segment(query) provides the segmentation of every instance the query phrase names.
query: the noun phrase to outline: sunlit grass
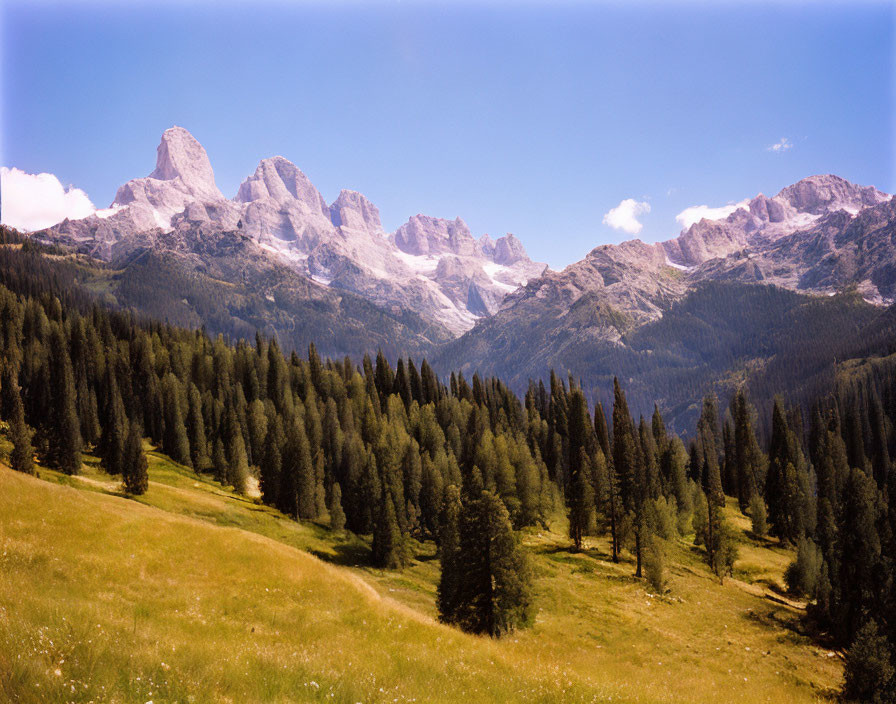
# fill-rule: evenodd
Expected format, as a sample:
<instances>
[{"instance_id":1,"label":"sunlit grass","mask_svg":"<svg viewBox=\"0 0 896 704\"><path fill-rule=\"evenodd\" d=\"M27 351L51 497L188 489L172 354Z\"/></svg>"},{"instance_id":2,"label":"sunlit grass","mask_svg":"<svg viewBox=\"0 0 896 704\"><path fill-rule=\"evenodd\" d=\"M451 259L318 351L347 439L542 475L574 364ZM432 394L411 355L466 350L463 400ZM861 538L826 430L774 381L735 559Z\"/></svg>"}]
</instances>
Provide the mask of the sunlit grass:
<instances>
[{"instance_id":1,"label":"sunlit grass","mask_svg":"<svg viewBox=\"0 0 896 704\"><path fill-rule=\"evenodd\" d=\"M438 566L433 545L419 545L418 559L401 574L366 567L367 540L351 536L335 536L321 524L294 522L150 451L150 489L139 501L118 496L118 483L87 457L82 478L72 478L41 468L42 482L0 468L0 693L19 701L346 701L468 701L795 702L823 700L839 685L841 665L794 630L799 611L766 598L767 584L778 583L791 553L744 534L736 576L722 585L708 573L699 551L685 539L668 543L669 592L654 596L636 579L630 558L613 565L606 540L590 540L583 554L571 554L561 531L529 531L524 538L535 561L539 613L534 627L497 642L468 636L436 623L434 605ZM750 528L730 505L729 514L742 531Z\"/></svg>"}]
</instances>

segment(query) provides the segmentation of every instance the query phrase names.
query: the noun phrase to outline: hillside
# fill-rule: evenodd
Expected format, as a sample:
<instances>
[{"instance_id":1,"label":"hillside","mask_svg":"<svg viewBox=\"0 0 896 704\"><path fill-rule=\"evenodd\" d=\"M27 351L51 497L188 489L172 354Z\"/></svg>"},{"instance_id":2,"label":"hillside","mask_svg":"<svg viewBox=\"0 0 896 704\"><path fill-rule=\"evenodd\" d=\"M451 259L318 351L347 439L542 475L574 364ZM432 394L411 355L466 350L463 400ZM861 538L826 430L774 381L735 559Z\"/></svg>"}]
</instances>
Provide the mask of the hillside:
<instances>
[{"instance_id":1,"label":"hillside","mask_svg":"<svg viewBox=\"0 0 896 704\"><path fill-rule=\"evenodd\" d=\"M136 501L118 495L117 483L87 458L82 477L68 477L41 467L41 480L0 468L0 604L0 692L17 702L108 701L326 701L349 702L423 701L664 702L808 702L825 700L840 682L840 659L799 634L799 606L775 595L790 552L749 538L743 518L735 519L742 548L734 578L719 586L686 538L669 543L670 590L663 596L650 595L632 576L631 559L612 565L604 539L592 539L585 554L571 555L561 531L529 531L524 540L536 563L539 616L534 627L499 641L469 636L435 622L433 602L437 573L431 544L422 545L410 567L400 573L366 568L367 541L334 536L315 523L298 523L150 452L150 490Z\"/></svg>"},{"instance_id":2,"label":"hillside","mask_svg":"<svg viewBox=\"0 0 896 704\"><path fill-rule=\"evenodd\" d=\"M745 284L731 281L712 281L699 284L682 299L670 305L661 318L641 325L594 293L582 295L568 309L556 308L521 316L514 306L478 324L471 332L440 347L433 358L438 369L499 376L521 393L530 379L544 379L553 368L563 379L568 373L581 380L589 396L611 404L613 376L625 381L633 412L649 416L656 402L675 429L687 432L695 425L700 399L706 393L717 393L725 404L736 387L745 381L764 419L774 393L784 393L795 400L806 400L832 387L837 360L889 353L893 338L893 309L871 305L853 290L833 296L811 296L770 285Z\"/></svg>"}]
</instances>

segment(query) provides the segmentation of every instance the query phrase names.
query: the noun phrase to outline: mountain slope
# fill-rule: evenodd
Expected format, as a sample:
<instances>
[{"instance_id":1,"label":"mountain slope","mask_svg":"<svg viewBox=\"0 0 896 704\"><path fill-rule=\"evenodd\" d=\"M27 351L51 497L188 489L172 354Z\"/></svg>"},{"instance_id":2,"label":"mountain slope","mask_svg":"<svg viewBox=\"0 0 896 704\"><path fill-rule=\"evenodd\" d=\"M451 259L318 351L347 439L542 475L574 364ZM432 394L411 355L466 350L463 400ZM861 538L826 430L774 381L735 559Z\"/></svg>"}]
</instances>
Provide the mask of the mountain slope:
<instances>
[{"instance_id":1,"label":"mountain slope","mask_svg":"<svg viewBox=\"0 0 896 704\"><path fill-rule=\"evenodd\" d=\"M658 402L666 419L678 430L689 430L695 422L701 396L713 391L725 398L745 379L760 408L776 393L787 393L795 400L807 397L833 380L837 360L889 352L896 330L892 323L894 307L884 309L866 302L855 292L829 297L808 296L774 286L710 280L691 289L681 300L671 304L661 318L638 325L633 317L608 304L597 291L580 295L566 311L560 305L548 314L518 314L512 307L479 324L468 334L441 347L434 359L440 370L461 369L468 375L476 372L503 377L519 392L524 391L529 379L545 379L552 368L563 378L568 373L581 380L588 395L612 404L612 378L617 376L624 382L633 413L649 415Z\"/></svg>"},{"instance_id":2,"label":"mountain slope","mask_svg":"<svg viewBox=\"0 0 896 704\"><path fill-rule=\"evenodd\" d=\"M479 321L471 331L445 345L435 356L440 368L502 375L522 391L528 379L545 379L550 367L573 374L600 397L615 373L637 387L644 381L645 396L635 398L637 408L648 413L656 400L668 411L728 378L750 376L783 349L800 358L820 340L826 350L851 341L861 325L894 300L896 292L896 200L870 187L856 186L835 176L814 176L788 187L772 198L761 195L731 207L728 215L718 220L700 220L666 243L646 244L638 240L597 247L582 260L559 272L549 271L508 296L495 316ZM789 308L768 302L787 300L808 305L808 298L767 293L768 284L799 293L827 297L842 291L857 291L867 303L855 319L850 305L817 303L809 307L823 324L814 339L806 335L816 321L786 317ZM794 369L791 387L822 371L815 365L811 371ZM713 294L726 309L720 314L704 305ZM703 312L691 319L680 314L693 304ZM787 344L788 335L809 345L802 350ZM838 355L831 351L824 356L828 367ZM764 327L755 323L765 316Z\"/></svg>"},{"instance_id":3,"label":"mountain slope","mask_svg":"<svg viewBox=\"0 0 896 704\"><path fill-rule=\"evenodd\" d=\"M192 328L204 327L213 335L222 334L230 338L253 340L256 331L277 336L283 346L304 353L310 341L316 343L321 353L338 359L347 354L358 360L363 354L381 349L392 358L408 354L422 356L452 337L446 329L407 310L381 308L350 292L332 290L296 273L290 266L271 261L255 242L238 232L204 232L199 228L178 231L188 244L178 243L174 238L160 239L153 248L137 249L113 265L82 255L61 254L59 250L48 250L15 244L0 245L0 283L19 293L39 294L51 280L54 295L66 295L86 305L95 302L117 308L128 308L157 320ZM23 237L5 228L0 228L0 240L18 242Z\"/></svg>"}]
</instances>

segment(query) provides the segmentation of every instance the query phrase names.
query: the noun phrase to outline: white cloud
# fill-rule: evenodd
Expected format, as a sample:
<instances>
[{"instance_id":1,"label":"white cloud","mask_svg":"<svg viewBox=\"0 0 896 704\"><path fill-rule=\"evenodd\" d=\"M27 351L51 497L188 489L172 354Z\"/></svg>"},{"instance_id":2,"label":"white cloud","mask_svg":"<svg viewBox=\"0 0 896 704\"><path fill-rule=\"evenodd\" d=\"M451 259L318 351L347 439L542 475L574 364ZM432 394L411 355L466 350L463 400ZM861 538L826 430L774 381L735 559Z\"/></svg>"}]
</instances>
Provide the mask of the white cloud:
<instances>
[{"instance_id":1,"label":"white cloud","mask_svg":"<svg viewBox=\"0 0 896 704\"><path fill-rule=\"evenodd\" d=\"M4 224L21 230L32 231L49 227L60 222L66 218L76 219L85 217L96 211L94 206L84 191L71 187L65 189L56 176L48 173L30 174L15 168L0 167L0 220Z\"/></svg>"},{"instance_id":2,"label":"white cloud","mask_svg":"<svg viewBox=\"0 0 896 704\"><path fill-rule=\"evenodd\" d=\"M778 153L784 152L793 148L793 143L786 137L782 137L778 142L766 148L766 150Z\"/></svg>"},{"instance_id":3,"label":"white cloud","mask_svg":"<svg viewBox=\"0 0 896 704\"><path fill-rule=\"evenodd\" d=\"M676 219L685 230L702 219L715 220L719 220L725 218L738 209L747 206L749 202L747 199L738 203L713 208L706 205L698 205L689 207L677 214Z\"/></svg>"},{"instance_id":4,"label":"white cloud","mask_svg":"<svg viewBox=\"0 0 896 704\"><path fill-rule=\"evenodd\" d=\"M621 230L629 234L637 234L642 230L643 226L638 220L639 216L650 212L650 205L645 201L637 201L631 198L621 200L620 204L606 213L603 218L603 223L615 229Z\"/></svg>"}]
</instances>

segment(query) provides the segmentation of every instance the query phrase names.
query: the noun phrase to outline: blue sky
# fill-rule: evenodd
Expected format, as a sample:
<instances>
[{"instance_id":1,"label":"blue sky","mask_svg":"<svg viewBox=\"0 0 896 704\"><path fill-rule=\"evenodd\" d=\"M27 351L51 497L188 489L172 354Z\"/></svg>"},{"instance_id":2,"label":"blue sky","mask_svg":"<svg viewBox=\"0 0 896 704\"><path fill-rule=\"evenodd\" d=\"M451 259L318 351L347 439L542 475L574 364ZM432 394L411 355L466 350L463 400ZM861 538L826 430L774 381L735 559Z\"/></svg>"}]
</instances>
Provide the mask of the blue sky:
<instances>
[{"instance_id":1,"label":"blue sky","mask_svg":"<svg viewBox=\"0 0 896 704\"><path fill-rule=\"evenodd\" d=\"M583 257L593 246L633 236L603 223L605 214L628 198L639 204L642 240L668 239L681 229L674 216L691 205L721 206L761 192L771 194L807 175L829 172L894 193L894 4L885 2L673 3L383 3L370 5L287 3L121 3L6 0L2 6L2 164L32 173L49 172L87 192L98 208L109 204L119 184L152 171L160 132L175 123L188 128L207 149L221 190L230 197L261 158L279 153L298 164L330 202L343 187L361 191L379 206L386 229L393 229L414 213L464 218L475 234L515 232L536 259L559 267ZM787 148L769 149L785 137Z\"/></svg>"}]
</instances>

